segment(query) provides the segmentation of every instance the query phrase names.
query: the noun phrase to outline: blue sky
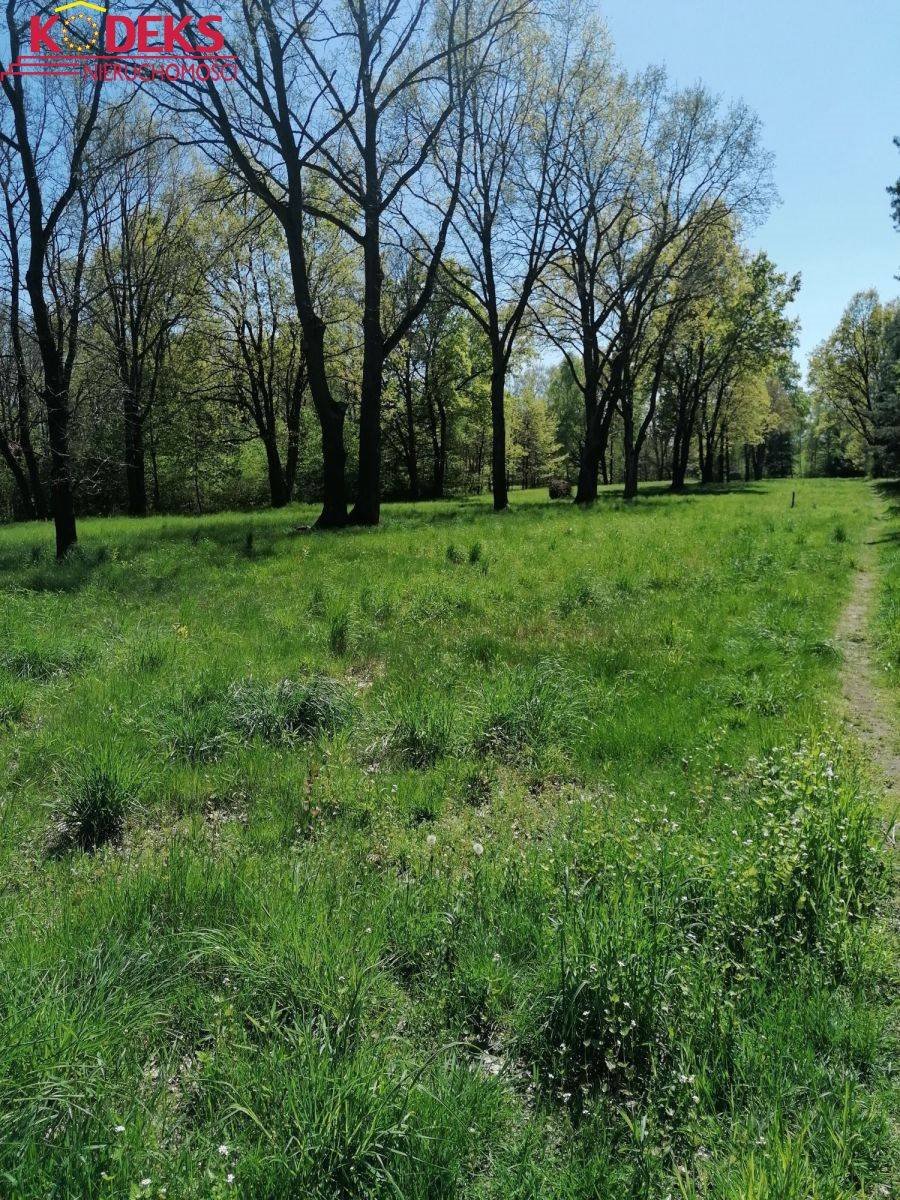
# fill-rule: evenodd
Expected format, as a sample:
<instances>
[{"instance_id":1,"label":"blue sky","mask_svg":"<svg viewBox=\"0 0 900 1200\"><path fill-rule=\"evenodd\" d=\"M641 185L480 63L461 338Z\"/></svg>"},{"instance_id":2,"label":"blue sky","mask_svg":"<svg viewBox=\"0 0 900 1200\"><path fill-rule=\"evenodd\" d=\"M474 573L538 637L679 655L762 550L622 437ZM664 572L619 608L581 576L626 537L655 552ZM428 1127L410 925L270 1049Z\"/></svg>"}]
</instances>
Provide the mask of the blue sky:
<instances>
[{"instance_id":1,"label":"blue sky","mask_svg":"<svg viewBox=\"0 0 900 1200\"><path fill-rule=\"evenodd\" d=\"M900 0L657 0L598 0L623 66L633 71L652 63L665 63L673 80L686 84L702 79L715 93L745 99L762 117L766 145L776 154L775 178L782 202L751 238L752 245L764 248L783 270L800 271L804 280L796 308L802 322L799 362L829 333L853 292L875 285L884 299L900 294L900 235L892 226L885 188L900 175L900 153L891 142L900 132Z\"/></svg>"}]
</instances>

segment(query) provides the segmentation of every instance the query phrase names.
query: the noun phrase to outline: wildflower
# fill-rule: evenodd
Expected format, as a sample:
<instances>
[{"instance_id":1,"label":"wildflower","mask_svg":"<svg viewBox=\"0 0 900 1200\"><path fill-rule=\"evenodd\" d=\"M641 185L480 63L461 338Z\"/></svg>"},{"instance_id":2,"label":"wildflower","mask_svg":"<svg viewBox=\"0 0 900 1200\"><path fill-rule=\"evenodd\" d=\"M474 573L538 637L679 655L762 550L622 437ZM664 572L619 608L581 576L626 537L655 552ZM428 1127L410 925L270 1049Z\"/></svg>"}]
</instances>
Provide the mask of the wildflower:
<instances>
[{"instance_id":1,"label":"wildflower","mask_svg":"<svg viewBox=\"0 0 900 1200\"><path fill-rule=\"evenodd\" d=\"M472 844L472 851L476 857L481 857L484 852L484 848L482 844L478 841L474 841Z\"/></svg>"},{"instance_id":2,"label":"wildflower","mask_svg":"<svg viewBox=\"0 0 900 1200\"><path fill-rule=\"evenodd\" d=\"M233 1172L229 1172L226 1176L226 1183L230 1185L234 1183L235 1176Z\"/></svg>"},{"instance_id":3,"label":"wildflower","mask_svg":"<svg viewBox=\"0 0 900 1200\"><path fill-rule=\"evenodd\" d=\"M426 841L427 846L431 849L435 847L437 839L433 833L427 836Z\"/></svg>"},{"instance_id":4,"label":"wildflower","mask_svg":"<svg viewBox=\"0 0 900 1200\"><path fill-rule=\"evenodd\" d=\"M218 1154L226 1159L229 1155L229 1149L226 1144L221 1144L218 1148Z\"/></svg>"},{"instance_id":5,"label":"wildflower","mask_svg":"<svg viewBox=\"0 0 900 1200\"><path fill-rule=\"evenodd\" d=\"M125 1126L120 1124L115 1126L115 1133L118 1134L125 1132Z\"/></svg>"},{"instance_id":6,"label":"wildflower","mask_svg":"<svg viewBox=\"0 0 900 1200\"><path fill-rule=\"evenodd\" d=\"M152 1181L150 1177L146 1177L140 1180L140 1186L143 1190L150 1186Z\"/></svg>"}]
</instances>

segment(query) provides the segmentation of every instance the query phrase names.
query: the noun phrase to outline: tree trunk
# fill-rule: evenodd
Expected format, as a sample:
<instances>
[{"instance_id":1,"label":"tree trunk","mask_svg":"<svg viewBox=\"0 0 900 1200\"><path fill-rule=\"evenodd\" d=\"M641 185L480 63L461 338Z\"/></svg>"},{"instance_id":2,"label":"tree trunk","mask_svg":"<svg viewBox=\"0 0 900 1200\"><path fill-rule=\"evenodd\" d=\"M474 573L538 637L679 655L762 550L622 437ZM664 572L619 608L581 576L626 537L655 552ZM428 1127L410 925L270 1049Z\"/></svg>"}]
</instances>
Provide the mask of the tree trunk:
<instances>
[{"instance_id":1,"label":"tree trunk","mask_svg":"<svg viewBox=\"0 0 900 1200\"><path fill-rule=\"evenodd\" d=\"M413 395L412 382L410 376L408 355L406 361L406 373L403 385L405 423L406 458L410 497L414 501L419 499L420 490L415 423L413 407Z\"/></svg>"},{"instance_id":2,"label":"tree trunk","mask_svg":"<svg viewBox=\"0 0 900 1200\"><path fill-rule=\"evenodd\" d=\"M125 393L124 414L125 444L125 467L128 504L129 516L142 517L147 515L147 501L145 455L143 430L139 402L132 389L128 388Z\"/></svg>"},{"instance_id":3,"label":"tree trunk","mask_svg":"<svg viewBox=\"0 0 900 1200\"><path fill-rule=\"evenodd\" d=\"M18 371L17 376L18 421L18 437L26 470L32 508L36 519L45 519L47 515L47 503L37 458L31 437L29 405L28 400L28 380Z\"/></svg>"},{"instance_id":4,"label":"tree trunk","mask_svg":"<svg viewBox=\"0 0 900 1200\"><path fill-rule=\"evenodd\" d=\"M598 381L594 377L585 380L584 402L585 406L585 436L579 463L579 472L575 500L576 504L591 504L598 498L598 475L603 454L603 449L600 431L600 414L598 410Z\"/></svg>"},{"instance_id":5,"label":"tree trunk","mask_svg":"<svg viewBox=\"0 0 900 1200\"><path fill-rule=\"evenodd\" d=\"M161 506L161 501L159 477L157 454L154 428L151 415L149 426L150 444L151 467L153 490L153 510L158 512Z\"/></svg>"},{"instance_id":6,"label":"tree trunk","mask_svg":"<svg viewBox=\"0 0 900 1200\"><path fill-rule=\"evenodd\" d=\"M505 380L506 365L502 352L495 348L492 357L491 386L492 442L492 486L494 511L504 511L508 506L508 486L506 466Z\"/></svg>"},{"instance_id":7,"label":"tree trunk","mask_svg":"<svg viewBox=\"0 0 900 1200\"><path fill-rule=\"evenodd\" d=\"M370 526L378 525L380 514L381 419L384 359L384 345L381 318L382 284L379 220L376 203L367 207L363 253L364 261L363 353L360 413L359 467L357 498L350 517L351 524ZM371 121L367 112L366 172L368 193L377 199L377 176L374 171L375 153Z\"/></svg>"},{"instance_id":8,"label":"tree trunk","mask_svg":"<svg viewBox=\"0 0 900 1200\"><path fill-rule=\"evenodd\" d=\"M634 443L632 423L630 419L625 419L626 430L624 446L624 475L623 500L632 501L637 497L638 491L639 457L639 451Z\"/></svg>"},{"instance_id":9,"label":"tree trunk","mask_svg":"<svg viewBox=\"0 0 900 1200\"><path fill-rule=\"evenodd\" d=\"M57 560L62 560L77 541L77 533L71 477L68 431L69 422L68 389L52 373L45 383L45 401L47 410L50 457L50 488L51 506L55 527Z\"/></svg>"},{"instance_id":10,"label":"tree trunk","mask_svg":"<svg viewBox=\"0 0 900 1200\"><path fill-rule=\"evenodd\" d=\"M381 408L383 357L381 351L380 328L378 335L366 333L364 346L360 419L359 468L357 499L350 516L350 524L373 526L378 524L380 515Z\"/></svg>"},{"instance_id":11,"label":"tree trunk","mask_svg":"<svg viewBox=\"0 0 900 1200\"><path fill-rule=\"evenodd\" d=\"M704 436L701 432L698 436L698 441L701 477L701 484L708 485L714 482L715 472L715 447L714 443L709 435Z\"/></svg>"},{"instance_id":12,"label":"tree trunk","mask_svg":"<svg viewBox=\"0 0 900 1200\"><path fill-rule=\"evenodd\" d=\"M333 400L329 384L324 351L325 322L314 312L300 225L290 220L283 223L289 252L295 301L303 333L302 342L310 393L321 429L323 468L323 508L315 524L320 529L343 527L347 522L346 479L346 459L344 441L344 426L346 406Z\"/></svg>"},{"instance_id":13,"label":"tree trunk","mask_svg":"<svg viewBox=\"0 0 900 1200\"><path fill-rule=\"evenodd\" d=\"M69 447L69 382L43 290L43 274L46 246L33 237L30 249L30 261L26 276L26 287L29 297L44 377L43 396L47 417L48 439L50 454L50 504L55 527L56 557L61 561L77 541L77 535Z\"/></svg>"},{"instance_id":14,"label":"tree trunk","mask_svg":"<svg viewBox=\"0 0 900 1200\"><path fill-rule=\"evenodd\" d=\"M4 436L0 436L0 456L6 463L12 475L19 497L19 502L15 507L17 518L24 520L34 520L37 516L36 508L26 472Z\"/></svg>"},{"instance_id":15,"label":"tree trunk","mask_svg":"<svg viewBox=\"0 0 900 1200\"><path fill-rule=\"evenodd\" d=\"M274 435L263 440L266 454L271 506L275 508L281 508L287 505L290 499L290 492L285 472L283 467Z\"/></svg>"}]
</instances>

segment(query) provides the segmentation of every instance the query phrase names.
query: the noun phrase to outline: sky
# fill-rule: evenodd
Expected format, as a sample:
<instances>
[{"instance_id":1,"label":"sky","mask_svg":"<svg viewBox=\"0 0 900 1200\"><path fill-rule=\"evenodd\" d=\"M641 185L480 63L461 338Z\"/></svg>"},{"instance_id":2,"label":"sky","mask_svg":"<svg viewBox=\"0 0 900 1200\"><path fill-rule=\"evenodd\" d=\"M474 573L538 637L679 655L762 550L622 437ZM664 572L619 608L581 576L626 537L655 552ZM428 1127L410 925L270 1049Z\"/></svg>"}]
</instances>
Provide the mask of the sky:
<instances>
[{"instance_id":1,"label":"sky","mask_svg":"<svg viewBox=\"0 0 900 1200\"><path fill-rule=\"evenodd\" d=\"M891 140L900 133L900 0L597 0L623 66L631 72L652 64L665 64L673 81L688 85L700 80L724 98L744 99L762 117L765 146L775 154L774 176L781 202L748 240L753 247L764 249L783 271L802 273L802 287L795 309L802 322L798 359L804 369L808 353L829 334L854 291L875 286L884 300L900 295L900 235L892 225L886 187L900 176L900 153Z\"/></svg>"}]
</instances>

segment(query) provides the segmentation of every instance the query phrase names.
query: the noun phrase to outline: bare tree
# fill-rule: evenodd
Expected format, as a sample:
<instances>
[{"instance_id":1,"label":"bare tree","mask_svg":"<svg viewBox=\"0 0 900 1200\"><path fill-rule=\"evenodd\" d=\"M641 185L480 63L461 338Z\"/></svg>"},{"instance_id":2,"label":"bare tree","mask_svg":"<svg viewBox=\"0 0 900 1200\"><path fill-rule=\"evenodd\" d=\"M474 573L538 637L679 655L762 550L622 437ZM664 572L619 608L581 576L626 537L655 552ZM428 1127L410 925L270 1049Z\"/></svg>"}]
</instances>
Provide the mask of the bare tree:
<instances>
[{"instance_id":1,"label":"bare tree","mask_svg":"<svg viewBox=\"0 0 900 1200\"><path fill-rule=\"evenodd\" d=\"M12 474L19 498L18 511L24 519L44 519L47 515L46 495L33 438L32 398L36 375L32 344L25 336L21 307L23 285L20 242L22 234L23 199L24 189L22 182L11 169L10 148L4 145L0 150L0 187L2 191L5 222L1 234L8 275L8 294L3 315L2 382L0 386L0 454Z\"/></svg>"},{"instance_id":2,"label":"bare tree","mask_svg":"<svg viewBox=\"0 0 900 1200\"><path fill-rule=\"evenodd\" d=\"M301 413L307 382L302 350L302 334L293 301L286 291L283 241L273 236L271 220L255 220L248 210L239 235L232 236L210 279L215 306L213 338L218 362L225 374L218 390L224 401L234 405L262 443L265 452L272 507L284 507L292 497L299 462Z\"/></svg>"},{"instance_id":3,"label":"bare tree","mask_svg":"<svg viewBox=\"0 0 900 1200\"><path fill-rule=\"evenodd\" d=\"M145 429L150 419L172 331L188 319L204 287L206 267L193 234L195 190L176 182L187 165L185 157L164 141L160 132L140 109L133 120L125 113L113 113L102 134L115 155L115 165L98 185L97 208L98 251L91 264L87 308L96 330L104 335L101 353L112 350L121 398L124 439L124 465L129 515L144 516L147 512Z\"/></svg>"},{"instance_id":4,"label":"bare tree","mask_svg":"<svg viewBox=\"0 0 900 1200\"><path fill-rule=\"evenodd\" d=\"M499 512L508 506L505 394L506 380L514 348L528 316L532 291L556 250L550 218L556 181L554 164L566 156L565 146L572 132L564 99L572 68L572 57L584 49L571 44L564 21L553 28L513 28L494 45L467 96L465 106L465 152L459 202L453 214L454 250L463 269L448 268L449 286L484 331L491 348L492 477L494 509Z\"/></svg>"},{"instance_id":5,"label":"bare tree","mask_svg":"<svg viewBox=\"0 0 900 1200\"><path fill-rule=\"evenodd\" d=\"M99 116L102 85L100 79L90 82L78 81L71 87L61 87L59 80L28 78L17 72L8 73L0 62L0 87L8 104L0 126L0 140L11 153L11 160L21 179L27 227L26 290L43 372L43 401L46 410L50 459L50 498L55 525L57 557L62 558L77 540L69 441L70 405L69 393L76 352L81 311L81 287L87 224L87 150ZM54 252L58 258L69 255L75 264L64 320L55 322L52 300L47 294L50 259ZM19 58L25 24L34 11L31 5L9 0L6 5L6 29L11 64ZM74 200L78 202L81 217L67 225L64 221Z\"/></svg>"},{"instance_id":6,"label":"bare tree","mask_svg":"<svg viewBox=\"0 0 900 1200\"><path fill-rule=\"evenodd\" d=\"M285 233L312 400L322 426L325 498L319 525L341 525L347 521L344 437L345 404L334 399L326 368L325 325L312 294L303 223L304 215L333 224L359 250L363 279L359 489L353 522L375 524L379 518L382 378L385 359L428 302L435 280L458 187L458 168L449 174L457 183L436 197L434 156L459 155L460 137L447 136L458 116L473 48L506 21L511 0L494 0L474 29L470 0L314 0L275 7L269 0L248 0L225 6L243 68L238 80L225 88L215 81L174 87L216 138L203 146L219 165L237 172L252 193L274 213ZM382 327L383 239L388 222L397 241L407 238L428 249L421 290L389 330ZM177 0L179 14L196 13L195 5ZM326 192L310 180L329 184Z\"/></svg>"}]
</instances>

